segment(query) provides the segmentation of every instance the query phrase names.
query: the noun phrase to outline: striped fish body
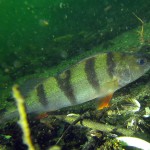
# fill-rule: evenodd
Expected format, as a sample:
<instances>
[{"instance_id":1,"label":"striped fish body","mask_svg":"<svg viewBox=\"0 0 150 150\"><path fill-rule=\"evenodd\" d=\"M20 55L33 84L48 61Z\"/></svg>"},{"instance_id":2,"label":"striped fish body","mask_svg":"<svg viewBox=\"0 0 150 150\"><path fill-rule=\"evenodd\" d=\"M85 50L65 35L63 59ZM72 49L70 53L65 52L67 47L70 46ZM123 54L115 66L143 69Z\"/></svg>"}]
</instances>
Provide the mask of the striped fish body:
<instances>
[{"instance_id":1,"label":"striped fish body","mask_svg":"<svg viewBox=\"0 0 150 150\"><path fill-rule=\"evenodd\" d=\"M135 80L141 76L147 71L148 71L150 67L149 60L140 55L135 55L120 53L113 52L109 53L101 53L88 58L81 61L75 65L64 71L58 75L54 77L50 77L41 82L34 87L28 94L26 98L26 103L28 112L37 112L52 111L68 106L70 106L86 102L95 98L101 98L109 94L114 92L118 89ZM141 62L145 64L140 64Z\"/></svg>"}]
</instances>

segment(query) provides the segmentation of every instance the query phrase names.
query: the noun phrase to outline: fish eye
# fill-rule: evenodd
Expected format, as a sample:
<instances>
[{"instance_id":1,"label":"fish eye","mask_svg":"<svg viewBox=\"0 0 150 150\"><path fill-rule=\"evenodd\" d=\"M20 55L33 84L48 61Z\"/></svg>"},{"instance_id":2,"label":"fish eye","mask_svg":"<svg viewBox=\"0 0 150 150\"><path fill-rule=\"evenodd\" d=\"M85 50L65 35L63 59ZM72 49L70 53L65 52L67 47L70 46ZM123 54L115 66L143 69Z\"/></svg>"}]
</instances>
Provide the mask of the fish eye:
<instances>
[{"instance_id":1,"label":"fish eye","mask_svg":"<svg viewBox=\"0 0 150 150\"><path fill-rule=\"evenodd\" d=\"M139 58L137 61L138 64L141 65L145 65L147 63L147 59L143 58Z\"/></svg>"}]
</instances>

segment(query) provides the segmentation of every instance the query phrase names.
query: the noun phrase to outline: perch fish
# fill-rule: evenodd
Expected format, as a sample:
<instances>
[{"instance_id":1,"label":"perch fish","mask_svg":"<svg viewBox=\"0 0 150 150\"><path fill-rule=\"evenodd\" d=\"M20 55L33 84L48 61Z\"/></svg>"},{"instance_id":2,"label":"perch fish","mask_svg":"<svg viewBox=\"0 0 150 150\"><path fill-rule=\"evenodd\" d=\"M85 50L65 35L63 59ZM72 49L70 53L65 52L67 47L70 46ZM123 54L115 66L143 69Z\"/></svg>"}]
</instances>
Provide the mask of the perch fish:
<instances>
[{"instance_id":1,"label":"perch fish","mask_svg":"<svg viewBox=\"0 0 150 150\"><path fill-rule=\"evenodd\" d=\"M55 76L40 80L36 80L36 82L29 82L23 86L20 86L20 91L25 100L26 107L28 113L38 113L54 111L64 107L80 104L94 99L99 97L100 101L98 109L102 109L109 106L109 102L114 92L137 79L147 72L150 68L150 61L149 56L140 53L132 54L128 53L112 52L107 53L99 53L95 55L85 59L70 67L70 68Z\"/></svg>"},{"instance_id":2,"label":"perch fish","mask_svg":"<svg viewBox=\"0 0 150 150\"><path fill-rule=\"evenodd\" d=\"M70 106L86 102L93 99L97 98L101 99L99 104L98 109L102 109L109 106L109 102L112 97L113 93L117 90L132 82L142 76L146 72L150 69L150 64L148 56L143 55L139 53L135 54L122 53L116 52L109 52L107 53L100 53L85 59L59 74L53 77L50 77L41 81L36 84L31 89L27 86L29 90L26 94L23 93L27 90L21 90L26 102L28 112L37 112L54 111L64 107Z\"/></svg>"}]
</instances>

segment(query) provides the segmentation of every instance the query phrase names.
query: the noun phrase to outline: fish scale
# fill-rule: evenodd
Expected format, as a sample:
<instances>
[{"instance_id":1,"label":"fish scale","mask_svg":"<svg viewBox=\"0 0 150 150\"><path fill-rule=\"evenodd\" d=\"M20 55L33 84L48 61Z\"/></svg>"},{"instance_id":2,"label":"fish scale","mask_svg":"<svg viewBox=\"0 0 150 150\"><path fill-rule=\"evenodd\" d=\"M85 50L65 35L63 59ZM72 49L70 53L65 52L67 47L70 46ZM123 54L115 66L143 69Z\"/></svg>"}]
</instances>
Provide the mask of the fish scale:
<instances>
[{"instance_id":1,"label":"fish scale","mask_svg":"<svg viewBox=\"0 0 150 150\"><path fill-rule=\"evenodd\" d=\"M33 105L37 107L36 111L53 111L64 107L78 104L83 103L96 98L102 98L109 95L113 93L117 90L129 83L135 80L141 76L147 71L148 71L150 67L148 59L145 65L138 64L138 59L143 59L143 55L139 56L141 55L113 52L107 53L100 53L85 59L67 69L60 74L54 77L50 77L42 82L44 89L45 96L44 101L46 100L46 108L42 103L44 102L41 99L40 93L37 89L39 85L35 86L35 88L30 91L27 101L33 101ZM28 105L30 112L33 112Z\"/></svg>"},{"instance_id":2,"label":"fish scale","mask_svg":"<svg viewBox=\"0 0 150 150\"><path fill-rule=\"evenodd\" d=\"M147 72L150 68L150 64L149 55L145 55L142 53L135 53L135 54L116 52L110 52L106 53L99 53L95 55L88 58L84 59L56 76L40 80L38 78L36 82L27 81L28 84L20 85L20 91L25 99L26 107L28 113L38 113L54 111L65 107L79 104L98 98L100 99L98 109L102 109L109 106L110 99L111 99L114 92L119 89L123 87L137 79ZM9 112L7 116L4 115L3 118L8 118Z\"/></svg>"}]
</instances>

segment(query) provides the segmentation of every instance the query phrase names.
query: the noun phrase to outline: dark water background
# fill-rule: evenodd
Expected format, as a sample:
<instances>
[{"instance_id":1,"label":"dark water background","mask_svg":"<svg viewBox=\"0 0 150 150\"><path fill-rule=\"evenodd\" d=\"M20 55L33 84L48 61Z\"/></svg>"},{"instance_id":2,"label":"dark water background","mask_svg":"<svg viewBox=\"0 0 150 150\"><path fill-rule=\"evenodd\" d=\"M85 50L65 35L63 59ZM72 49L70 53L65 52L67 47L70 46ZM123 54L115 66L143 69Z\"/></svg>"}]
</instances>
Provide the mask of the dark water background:
<instances>
[{"instance_id":1,"label":"dark water background","mask_svg":"<svg viewBox=\"0 0 150 150\"><path fill-rule=\"evenodd\" d=\"M135 1L127 0L80 0L45 0L41 1L35 0L0 0L0 71L1 83L3 87L8 83L26 75L42 72L60 63L64 60L68 60L75 56L83 53L92 49L92 48L117 36L123 32L134 28L140 25L140 22L133 16L132 11L145 22L148 22L150 18L150 0L133 0ZM97 33L100 36L96 36Z\"/></svg>"}]
</instances>

